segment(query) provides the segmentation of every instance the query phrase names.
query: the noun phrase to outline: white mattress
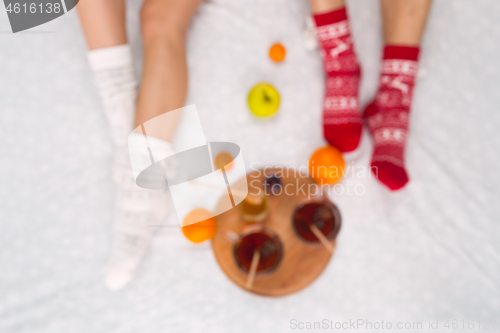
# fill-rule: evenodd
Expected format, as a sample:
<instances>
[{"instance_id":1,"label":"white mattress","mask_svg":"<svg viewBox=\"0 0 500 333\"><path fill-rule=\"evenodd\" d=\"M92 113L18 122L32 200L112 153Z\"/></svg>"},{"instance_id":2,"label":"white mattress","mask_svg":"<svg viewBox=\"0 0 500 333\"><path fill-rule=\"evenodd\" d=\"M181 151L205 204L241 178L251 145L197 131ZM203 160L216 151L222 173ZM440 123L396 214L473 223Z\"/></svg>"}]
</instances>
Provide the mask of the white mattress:
<instances>
[{"instance_id":1,"label":"white mattress","mask_svg":"<svg viewBox=\"0 0 500 333\"><path fill-rule=\"evenodd\" d=\"M500 1L436 0L423 46L422 67L413 109L407 159L411 182L403 192L389 193L372 178L343 179L365 187L364 195L332 195L342 212L343 224L335 257L317 281L299 293L281 298L264 298L244 292L229 281L217 265L208 243L196 247L183 238L173 214L156 238L138 276L127 289L116 293L106 290L101 279L109 251L114 191L109 171L112 149L111 140L86 60L86 49L75 11L23 34L0 33L0 333L36 332L294 332L292 322L368 320L374 322L423 322L422 332L428 329L428 321L457 320L461 332L463 319L474 321L474 329L462 331L479 331L496 319L497 328L484 331L500 331L500 181L498 167L500 160L500 42ZM253 161L265 165L303 166L314 149L323 145L320 120L323 89L323 77L318 51L305 49L303 35L308 8L305 0L214 0L203 4L193 24L188 47L190 70L190 103L197 104L207 141L231 141L241 146L248 168ZM381 24L377 0L350 0L349 5L356 45L363 67L362 103L366 105L376 89L381 43ZM270 81L282 92L282 106L277 118L261 121L252 118L245 106L248 89L256 82ZM128 2L129 30L140 70L141 50L137 13L141 3ZM267 60L268 47L277 40L285 44L289 52L285 64L276 65ZM354 165L365 166L369 164L370 140L365 136L365 153ZM10 29L4 9L0 11L0 30L6 32Z\"/></svg>"}]
</instances>

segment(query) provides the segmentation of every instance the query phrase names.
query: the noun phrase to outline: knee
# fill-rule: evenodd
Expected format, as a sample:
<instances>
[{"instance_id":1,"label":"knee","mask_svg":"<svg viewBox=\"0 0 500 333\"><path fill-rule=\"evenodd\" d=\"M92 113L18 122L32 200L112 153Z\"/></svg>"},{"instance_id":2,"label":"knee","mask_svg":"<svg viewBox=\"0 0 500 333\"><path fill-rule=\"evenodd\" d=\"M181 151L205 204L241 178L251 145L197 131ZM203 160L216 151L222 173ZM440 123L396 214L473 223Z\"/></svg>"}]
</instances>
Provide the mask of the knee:
<instances>
[{"instance_id":1,"label":"knee","mask_svg":"<svg viewBox=\"0 0 500 333\"><path fill-rule=\"evenodd\" d=\"M186 36L189 24L189 22L185 22L177 15L174 5L175 1L169 0L145 0L141 10L141 30L143 38L146 41L152 38L160 38L170 40L184 40Z\"/></svg>"}]
</instances>

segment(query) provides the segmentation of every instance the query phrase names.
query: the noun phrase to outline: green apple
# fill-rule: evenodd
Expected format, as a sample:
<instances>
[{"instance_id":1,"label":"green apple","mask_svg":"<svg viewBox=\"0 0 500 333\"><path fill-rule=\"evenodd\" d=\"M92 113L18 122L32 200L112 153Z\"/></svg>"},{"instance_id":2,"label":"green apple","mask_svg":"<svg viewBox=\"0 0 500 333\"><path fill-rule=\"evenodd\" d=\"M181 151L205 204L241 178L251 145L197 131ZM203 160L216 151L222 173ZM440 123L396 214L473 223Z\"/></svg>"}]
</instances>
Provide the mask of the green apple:
<instances>
[{"instance_id":1,"label":"green apple","mask_svg":"<svg viewBox=\"0 0 500 333\"><path fill-rule=\"evenodd\" d=\"M277 112L280 104L280 96L278 92L271 84L267 83L260 83L253 87L248 96L248 103L250 110L255 116L263 118L272 116Z\"/></svg>"}]
</instances>

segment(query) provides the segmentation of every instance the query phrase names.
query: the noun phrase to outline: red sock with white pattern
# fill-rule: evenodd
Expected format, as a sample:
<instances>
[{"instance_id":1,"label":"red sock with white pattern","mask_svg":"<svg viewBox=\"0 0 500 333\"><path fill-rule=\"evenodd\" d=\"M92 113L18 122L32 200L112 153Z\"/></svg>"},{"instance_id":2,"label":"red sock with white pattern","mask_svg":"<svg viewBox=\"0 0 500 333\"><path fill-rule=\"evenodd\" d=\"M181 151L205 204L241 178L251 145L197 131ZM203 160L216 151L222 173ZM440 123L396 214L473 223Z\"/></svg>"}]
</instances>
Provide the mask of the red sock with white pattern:
<instances>
[{"instance_id":1,"label":"red sock with white pattern","mask_svg":"<svg viewBox=\"0 0 500 333\"><path fill-rule=\"evenodd\" d=\"M328 13L315 15L313 17L316 24L316 32L322 51L324 69L327 74L323 116L324 137L328 143L344 152L349 152L356 149L360 140L362 129L362 118L360 112L358 98L359 85L361 70L354 49L346 8L342 8Z\"/></svg>"},{"instance_id":2,"label":"red sock with white pattern","mask_svg":"<svg viewBox=\"0 0 500 333\"><path fill-rule=\"evenodd\" d=\"M418 66L418 58L420 49L416 47L394 46L385 46L380 79L380 85L374 101L366 108L364 115L374 142L374 150L371 162L371 169L380 181L392 190L397 190L408 184L409 178L405 168L404 155L408 132L410 111Z\"/></svg>"}]
</instances>

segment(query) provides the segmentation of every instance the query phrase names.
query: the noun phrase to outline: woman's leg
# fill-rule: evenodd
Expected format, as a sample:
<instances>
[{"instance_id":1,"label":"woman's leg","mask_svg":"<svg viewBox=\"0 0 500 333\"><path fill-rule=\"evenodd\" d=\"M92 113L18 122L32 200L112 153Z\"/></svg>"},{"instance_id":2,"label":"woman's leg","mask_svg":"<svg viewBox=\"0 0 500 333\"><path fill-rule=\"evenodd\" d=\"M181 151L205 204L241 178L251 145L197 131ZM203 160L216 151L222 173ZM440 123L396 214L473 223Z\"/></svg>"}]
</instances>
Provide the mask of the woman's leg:
<instances>
[{"instance_id":1,"label":"woman's leg","mask_svg":"<svg viewBox=\"0 0 500 333\"><path fill-rule=\"evenodd\" d=\"M416 46L420 45L431 6L432 0L381 0L381 4L384 26L384 36L385 44L390 45L397 45Z\"/></svg>"},{"instance_id":2,"label":"woman's leg","mask_svg":"<svg viewBox=\"0 0 500 333\"><path fill-rule=\"evenodd\" d=\"M124 0L85 0L78 4L77 9L87 42L89 49L92 50L126 44L127 42L127 37L125 23L125 5Z\"/></svg>"},{"instance_id":3,"label":"woman's leg","mask_svg":"<svg viewBox=\"0 0 500 333\"><path fill-rule=\"evenodd\" d=\"M132 129L137 92L137 81L135 75L130 47L127 43L127 38L125 22L125 0L85 0L78 4L77 9L90 52L88 54L90 64L94 74L94 78L97 89L102 101L104 112L107 118L113 140L116 146L123 147L127 145L127 138Z\"/></svg>"},{"instance_id":4,"label":"woman's leg","mask_svg":"<svg viewBox=\"0 0 500 333\"><path fill-rule=\"evenodd\" d=\"M185 48L186 38L191 20L202 0L145 0L141 14L141 27L144 44L144 60L142 84L138 99L135 126L138 126L155 117L170 111L183 107L185 102L188 86L188 73ZM176 123L159 123L157 128L151 128L148 134L170 142L175 132Z\"/></svg>"},{"instance_id":5,"label":"woman's leg","mask_svg":"<svg viewBox=\"0 0 500 333\"><path fill-rule=\"evenodd\" d=\"M106 285L111 289L119 289L125 286L133 277L149 246L155 230L154 226L160 225L165 217L167 200L165 191L147 190L138 187L135 183L132 173L127 145L129 135L133 128L134 113L137 125L166 112L183 106L187 88L187 72L185 61L184 42L191 17L201 0L146 0L142 12L142 29L145 42L145 60L143 82L140 93L141 98L136 112L137 83L135 79L130 48L127 43L123 0L85 0L77 7L90 50L89 58L116 146L115 160L113 166L113 178L117 186L117 195L115 203L112 252L106 275ZM163 124L147 134L169 141L173 138L176 122L169 119L171 123ZM156 140L162 149L169 149L169 143L161 140ZM143 144L143 137L133 136L132 140L136 139ZM149 161L149 155L144 157Z\"/></svg>"},{"instance_id":6,"label":"woman's leg","mask_svg":"<svg viewBox=\"0 0 500 333\"><path fill-rule=\"evenodd\" d=\"M184 106L187 90L187 69L185 49L185 44L188 30L192 17L203 0L145 0L141 12L141 28L144 41L144 60L142 81L135 117L135 127L157 116ZM125 24L125 7L124 0L87 0L81 2L78 6L79 15L89 48L92 50L126 44L127 40ZM158 129L149 134L167 141L171 141L175 133L177 122L161 123Z\"/></svg>"},{"instance_id":7,"label":"woman's leg","mask_svg":"<svg viewBox=\"0 0 500 333\"><path fill-rule=\"evenodd\" d=\"M420 50L420 44L430 10L431 0L381 0L382 11L384 23L384 37L385 43L379 87L378 91L374 100L366 109L364 115L375 144L370 167L379 180L391 190L397 190L405 186L409 182L409 177L405 167L405 148L408 134L411 105L418 67L418 61Z\"/></svg>"},{"instance_id":8,"label":"woman's leg","mask_svg":"<svg viewBox=\"0 0 500 333\"><path fill-rule=\"evenodd\" d=\"M135 76L131 49L127 42L124 0L84 0L77 7L82 27L90 50L88 54L90 65L92 69L97 90L100 96L115 146L112 174L116 187L115 205L113 215L112 244L111 254L107 266L105 280L106 286L113 290L120 289L131 280L151 241L154 231L147 223L159 224L166 213L164 208L167 201L166 194L159 191L141 189L135 183L130 164L127 144L129 135L133 128L138 84Z\"/></svg>"},{"instance_id":9,"label":"woman's leg","mask_svg":"<svg viewBox=\"0 0 500 333\"><path fill-rule=\"evenodd\" d=\"M320 45L323 58L323 65L326 75L325 98L323 108L323 126L324 138L328 143L344 152L351 152L357 148L360 141L362 130L362 119L360 111L358 98L360 75L361 73L355 50L344 0L310 0L311 7L316 27L316 32Z\"/></svg>"}]
</instances>

